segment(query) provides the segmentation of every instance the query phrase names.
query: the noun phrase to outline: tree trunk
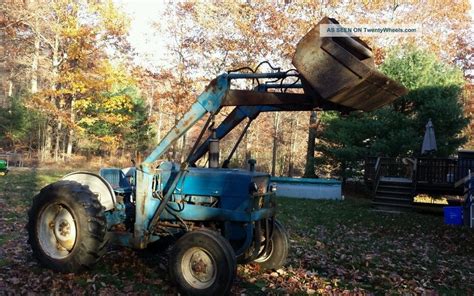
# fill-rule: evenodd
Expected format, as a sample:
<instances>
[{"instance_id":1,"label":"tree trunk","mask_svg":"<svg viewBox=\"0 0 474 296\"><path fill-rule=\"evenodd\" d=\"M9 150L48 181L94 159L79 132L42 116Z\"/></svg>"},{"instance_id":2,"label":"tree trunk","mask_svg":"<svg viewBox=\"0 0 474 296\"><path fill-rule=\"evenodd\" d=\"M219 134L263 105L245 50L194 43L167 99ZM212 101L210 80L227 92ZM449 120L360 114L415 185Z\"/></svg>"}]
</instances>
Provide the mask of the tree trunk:
<instances>
[{"instance_id":1,"label":"tree trunk","mask_svg":"<svg viewBox=\"0 0 474 296\"><path fill-rule=\"evenodd\" d=\"M8 94L7 92L8 97L12 97L13 95L13 84L12 80L9 80L8 85Z\"/></svg>"},{"instance_id":2,"label":"tree trunk","mask_svg":"<svg viewBox=\"0 0 474 296\"><path fill-rule=\"evenodd\" d=\"M46 119L43 124L39 124L39 135L40 139L39 140L40 154L40 158L42 161L47 160L49 160L51 157L52 140L51 135L52 131L49 120Z\"/></svg>"},{"instance_id":3,"label":"tree trunk","mask_svg":"<svg viewBox=\"0 0 474 296\"><path fill-rule=\"evenodd\" d=\"M45 160L49 160L51 158L52 142L52 128L48 119L46 122L46 123L44 135L45 140L44 151Z\"/></svg>"},{"instance_id":4,"label":"tree trunk","mask_svg":"<svg viewBox=\"0 0 474 296\"><path fill-rule=\"evenodd\" d=\"M160 99L158 115L157 133L157 142L158 144L161 140L162 139L161 132L163 124L163 115L162 108L163 102L162 104L162 99Z\"/></svg>"},{"instance_id":5,"label":"tree trunk","mask_svg":"<svg viewBox=\"0 0 474 296\"><path fill-rule=\"evenodd\" d=\"M172 146L172 152L171 159L172 161L176 161L177 157L178 143L178 141L174 141L173 145ZM174 126L176 126L179 121L179 117L176 113L174 121Z\"/></svg>"},{"instance_id":6,"label":"tree trunk","mask_svg":"<svg viewBox=\"0 0 474 296\"><path fill-rule=\"evenodd\" d=\"M308 139L308 143L306 157L306 163L305 168L304 177L309 178L314 178L316 177L315 170L315 159L314 155L315 151L316 129L317 121L317 113L316 111L312 111L310 117L309 124Z\"/></svg>"},{"instance_id":7,"label":"tree trunk","mask_svg":"<svg viewBox=\"0 0 474 296\"><path fill-rule=\"evenodd\" d=\"M68 140L66 152L66 155L69 159L72 155L73 145L74 136L74 132L73 128L71 128L69 129Z\"/></svg>"},{"instance_id":8,"label":"tree trunk","mask_svg":"<svg viewBox=\"0 0 474 296\"><path fill-rule=\"evenodd\" d=\"M278 144L278 137L280 129L279 130L280 120L280 113L276 112L275 114L274 112L274 127L273 144L272 155L271 174L273 176L275 176L276 170L276 163Z\"/></svg>"},{"instance_id":9,"label":"tree trunk","mask_svg":"<svg viewBox=\"0 0 474 296\"><path fill-rule=\"evenodd\" d=\"M40 35L38 31L39 30L38 25L38 17L36 13L35 15L35 27L34 48L33 57L31 65L31 93L33 94L37 92L38 90L38 68L39 63L40 41Z\"/></svg>"},{"instance_id":10,"label":"tree trunk","mask_svg":"<svg viewBox=\"0 0 474 296\"><path fill-rule=\"evenodd\" d=\"M63 142L62 140L63 144L62 146L63 150L62 148L63 157L62 157L64 161L64 156L66 153L67 149L67 145L66 145L68 137L69 131L69 129L63 129Z\"/></svg>"},{"instance_id":11,"label":"tree trunk","mask_svg":"<svg viewBox=\"0 0 474 296\"><path fill-rule=\"evenodd\" d=\"M288 175L289 177L293 177L294 173L294 162L293 158L296 148L296 138L297 132L296 134L295 130L298 125L298 118L297 114L293 114L291 118L290 131L290 141L288 159Z\"/></svg>"},{"instance_id":12,"label":"tree trunk","mask_svg":"<svg viewBox=\"0 0 474 296\"><path fill-rule=\"evenodd\" d=\"M247 167L248 159L249 161L252 157L252 148L249 137L250 137L250 130L248 130L244 137L244 148L243 167L245 168Z\"/></svg>"},{"instance_id":13,"label":"tree trunk","mask_svg":"<svg viewBox=\"0 0 474 296\"><path fill-rule=\"evenodd\" d=\"M151 90L151 94L150 98L148 98L148 115L149 119L151 117L153 112L154 98L154 86L152 83Z\"/></svg>"},{"instance_id":14,"label":"tree trunk","mask_svg":"<svg viewBox=\"0 0 474 296\"><path fill-rule=\"evenodd\" d=\"M63 104L61 100L58 102L56 96L58 71L59 61L58 53L59 55L59 34L56 34L55 37L52 56L52 79L51 88L53 92L53 97L52 99L57 107L61 110L63 108ZM56 162L59 160L60 154L60 146L61 140L60 142L62 127L62 123L59 117L56 127L56 135L54 151L54 158Z\"/></svg>"},{"instance_id":15,"label":"tree trunk","mask_svg":"<svg viewBox=\"0 0 474 296\"><path fill-rule=\"evenodd\" d=\"M73 146L74 136L74 127L70 127L69 129L67 147L66 151L66 155L69 159L72 155ZM74 123L75 121L75 116L74 103L75 99L73 98L71 101L70 114L71 122Z\"/></svg>"},{"instance_id":16,"label":"tree trunk","mask_svg":"<svg viewBox=\"0 0 474 296\"><path fill-rule=\"evenodd\" d=\"M42 125L40 121L38 124L37 136L38 138L38 155L37 153L38 159L42 160L43 156L43 150L44 146L43 144L42 129Z\"/></svg>"},{"instance_id":17,"label":"tree trunk","mask_svg":"<svg viewBox=\"0 0 474 296\"><path fill-rule=\"evenodd\" d=\"M59 121L56 128L56 135L54 151L54 157L55 161L58 161L60 157L60 139L61 137L62 125L61 121Z\"/></svg>"}]
</instances>

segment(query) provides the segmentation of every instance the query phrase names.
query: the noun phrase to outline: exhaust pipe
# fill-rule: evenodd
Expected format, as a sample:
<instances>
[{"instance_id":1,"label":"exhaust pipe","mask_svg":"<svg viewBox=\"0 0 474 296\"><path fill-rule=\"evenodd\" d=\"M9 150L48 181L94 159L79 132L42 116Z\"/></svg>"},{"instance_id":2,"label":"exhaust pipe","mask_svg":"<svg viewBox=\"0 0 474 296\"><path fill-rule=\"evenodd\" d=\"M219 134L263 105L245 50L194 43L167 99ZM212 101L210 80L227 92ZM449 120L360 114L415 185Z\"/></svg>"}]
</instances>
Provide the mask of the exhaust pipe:
<instances>
[{"instance_id":1,"label":"exhaust pipe","mask_svg":"<svg viewBox=\"0 0 474 296\"><path fill-rule=\"evenodd\" d=\"M212 131L212 136L209 140L209 157L208 155L209 163L209 168L219 168L220 158L219 140L216 136L216 131L214 128Z\"/></svg>"}]
</instances>

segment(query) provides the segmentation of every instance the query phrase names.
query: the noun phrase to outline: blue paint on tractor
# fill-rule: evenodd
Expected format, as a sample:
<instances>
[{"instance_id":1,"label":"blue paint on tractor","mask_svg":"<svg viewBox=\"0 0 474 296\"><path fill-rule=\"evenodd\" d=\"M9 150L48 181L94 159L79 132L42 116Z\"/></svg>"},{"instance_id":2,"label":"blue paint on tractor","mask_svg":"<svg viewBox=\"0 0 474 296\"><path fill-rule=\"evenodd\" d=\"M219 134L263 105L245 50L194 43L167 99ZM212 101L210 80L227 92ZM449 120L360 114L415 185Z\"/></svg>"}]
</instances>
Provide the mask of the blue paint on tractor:
<instances>
[{"instance_id":1,"label":"blue paint on tractor","mask_svg":"<svg viewBox=\"0 0 474 296\"><path fill-rule=\"evenodd\" d=\"M266 193L270 176L267 174L237 169L207 168L188 168L176 187L175 191L175 195L180 196L179 200L190 202L192 197L196 200L196 197L208 197L207 202L212 203L208 198L215 197L218 202L217 206L221 209L236 210L242 208L244 203L248 202L253 193L249 185L256 179L266 179L260 185L258 189L262 193ZM161 175L161 180L158 185L158 188L162 188L164 192L170 185L171 176L178 174L177 165L170 162L163 162L158 169ZM207 201L201 198L201 204Z\"/></svg>"},{"instance_id":2,"label":"blue paint on tractor","mask_svg":"<svg viewBox=\"0 0 474 296\"><path fill-rule=\"evenodd\" d=\"M149 169L149 165L161 157L166 150L179 138L207 113L215 113L221 106L222 101L229 88L229 82L227 74L222 74L212 81L204 92L198 97L196 101L172 129L168 133L154 150L145 160L142 164L142 166L147 172Z\"/></svg>"},{"instance_id":3,"label":"blue paint on tractor","mask_svg":"<svg viewBox=\"0 0 474 296\"><path fill-rule=\"evenodd\" d=\"M113 211L109 211L105 212L105 215L108 229L109 229L113 226L124 222L126 218L126 207L124 203L122 202L118 202L116 203L115 204L115 210Z\"/></svg>"}]
</instances>

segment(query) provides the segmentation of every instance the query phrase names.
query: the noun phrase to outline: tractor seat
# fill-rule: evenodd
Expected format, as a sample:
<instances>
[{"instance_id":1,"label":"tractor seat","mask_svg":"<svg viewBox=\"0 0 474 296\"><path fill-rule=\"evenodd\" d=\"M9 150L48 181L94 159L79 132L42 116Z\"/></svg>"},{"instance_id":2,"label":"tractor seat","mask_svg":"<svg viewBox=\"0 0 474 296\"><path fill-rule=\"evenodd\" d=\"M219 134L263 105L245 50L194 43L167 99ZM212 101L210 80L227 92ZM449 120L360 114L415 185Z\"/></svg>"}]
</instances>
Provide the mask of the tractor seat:
<instances>
[{"instance_id":1,"label":"tractor seat","mask_svg":"<svg viewBox=\"0 0 474 296\"><path fill-rule=\"evenodd\" d=\"M115 192L119 194L127 194L132 193L132 186L131 186L122 170L118 168L102 168L99 172L100 176L104 178L112 187Z\"/></svg>"}]
</instances>

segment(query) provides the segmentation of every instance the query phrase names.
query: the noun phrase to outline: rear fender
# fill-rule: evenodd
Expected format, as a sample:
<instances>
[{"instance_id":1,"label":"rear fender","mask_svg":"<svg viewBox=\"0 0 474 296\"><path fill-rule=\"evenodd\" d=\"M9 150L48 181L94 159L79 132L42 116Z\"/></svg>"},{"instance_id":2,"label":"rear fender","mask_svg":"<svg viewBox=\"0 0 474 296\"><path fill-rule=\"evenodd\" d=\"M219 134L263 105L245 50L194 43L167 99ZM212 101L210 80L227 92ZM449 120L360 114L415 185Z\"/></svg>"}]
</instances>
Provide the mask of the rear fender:
<instances>
[{"instance_id":1,"label":"rear fender","mask_svg":"<svg viewBox=\"0 0 474 296\"><path fill-rule=\"evenodd\" d=\"M100 203L105 209L105 211L111 210L115 208L115 204L116 198L113 189L109 183L102 177L96 174L89 172L79 171L68 174L61 179L66 180L75 181L83 185L88 186L91 191L95 194L97 194L97 197Z\"/></svg>"}]
</instances>

